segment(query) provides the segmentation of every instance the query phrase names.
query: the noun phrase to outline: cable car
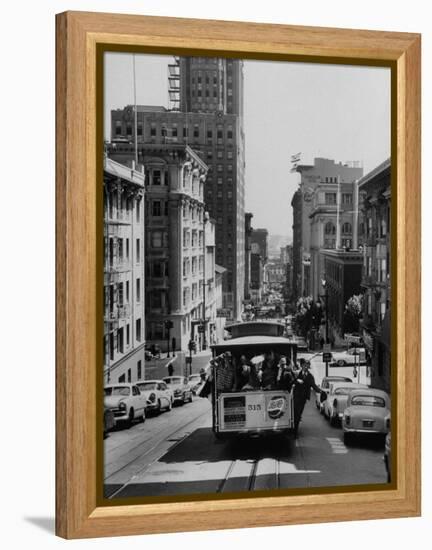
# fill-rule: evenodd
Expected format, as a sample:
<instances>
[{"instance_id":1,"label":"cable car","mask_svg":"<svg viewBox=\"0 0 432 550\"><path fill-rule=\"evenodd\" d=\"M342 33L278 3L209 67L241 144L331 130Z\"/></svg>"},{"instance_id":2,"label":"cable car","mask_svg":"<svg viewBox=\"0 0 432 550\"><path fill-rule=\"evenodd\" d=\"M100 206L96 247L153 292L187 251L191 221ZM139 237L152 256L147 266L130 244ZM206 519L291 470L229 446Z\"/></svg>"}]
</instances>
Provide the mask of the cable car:
<instances>
[{"instance_id":1,"label":"cable car","mask_svg":"<svg viewBox=\"0 0 432 550\"><path fill-rule=\"evenodd\" d=\"M296 339L284 337L284 325L276 322L251 321L251 322L234 324L227 328L232 338L211 346L213 355L211 363L212 417L214 435L219 439L240 435L258 436L268 434L292 434L294 430L293 392L286 389L279 389L276 374L280 358L284 357L288 360L296 361L297 347ZM267 369L272 378L265 381Z\"/></svg>"}]
</instances>

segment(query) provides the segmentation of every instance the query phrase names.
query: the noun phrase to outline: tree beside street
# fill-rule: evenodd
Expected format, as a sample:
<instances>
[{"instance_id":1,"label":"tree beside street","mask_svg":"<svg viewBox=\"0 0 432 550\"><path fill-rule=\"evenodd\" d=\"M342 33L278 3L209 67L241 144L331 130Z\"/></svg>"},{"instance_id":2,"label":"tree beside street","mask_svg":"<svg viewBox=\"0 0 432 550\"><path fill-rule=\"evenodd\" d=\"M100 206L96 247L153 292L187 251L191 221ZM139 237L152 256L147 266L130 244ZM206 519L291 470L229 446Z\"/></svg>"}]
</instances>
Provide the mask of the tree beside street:
<instances>
[{"instance_id":1,"label":"tree beside street","mask_svg":"<svg viewBox=\"0 0 432 550\"><path fill-rule=\"evenodd\" d=\"M363 298L362 293L357 295L353 295L347 302L345 306L344 319L344 331L351 333L358 332L360 325L360 320L362 316Z\"/></svg>"}]
</instances>

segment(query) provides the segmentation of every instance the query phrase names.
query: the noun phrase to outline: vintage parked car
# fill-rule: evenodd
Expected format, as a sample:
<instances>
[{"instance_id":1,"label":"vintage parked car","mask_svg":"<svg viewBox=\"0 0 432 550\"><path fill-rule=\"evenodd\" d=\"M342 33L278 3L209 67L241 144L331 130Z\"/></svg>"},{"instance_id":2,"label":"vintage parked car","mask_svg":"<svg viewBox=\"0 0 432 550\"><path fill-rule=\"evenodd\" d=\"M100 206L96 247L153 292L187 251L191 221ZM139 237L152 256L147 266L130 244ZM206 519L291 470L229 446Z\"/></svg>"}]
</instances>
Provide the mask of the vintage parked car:
<instances>
[{"instance_id":1,"label":"vintage parked car","mask_svg":"<svg viewBox=\"0 0 432 550\"><path fill-rule=\"evenodd\" d=\"M159 413L163 410L171 410L173 402L173 393L172 391L163 380L146 380L137 382L137 385L141 393L146 398L146 414L150 412Z\"/></svg>"},{"instance_id":2,"label":"vintage parked car","mask_svg":"<svg viewBox=\"0 0 432 550\"><path fill-rule=\"evenodd\" d=\"M116 424L114 414L112 409L108 407L104 406L104 429L103 433L105 438L110 430L114 428Z\"/></svg>"},{"instance_id":3,"label":"vintage parked car","mask_svg":"<svg viewBox=\"0 0 432 550\"><path fill-rule=\"evenodd\" d=\"M368 385L359 384L351 382L332 382L330 385L329 392L327 398L324 402L323 411L324 416L330 421L331 425L336 425L340 423L342 419L344 411L347 405L348 398L351 392L352 391L358 389L368 389Z\"/></svg>"},{"instance_id":4,"label":"vintage parked car","mask_svg":"<svg viewBox=\"0 0 432 550\"><path fill-rule=\"evenodd\" d=\"M365 348L361 347L352 347L347 350L339 352L332 352L332 359L333 357L332 365L343 366L352 366L361 364L365 364L365 361L360 361L360 359L365 357Z\"/></svg>"},{"instance_id":5,"label":"vintage parked car","mask_svg":"<svg viewBox=\"0 0 432 550\"><path fill-rule=\"evenodd\" d=\"M199 373L195 373L197 374L191 374L188 378L188 382L191 387L192 392L195 396L197 390L201 385L203 383L203 379Z\"/></svg>"},{"instance_id":6,"label":"vintage parked car","mask_svg":"<svg viewBox=\"0 0 432 550\"><path fill-rule=\"evenodd\" d=\"M387 476L387 482L390 483L391 481L391 432L389 431L386 437L385 441L384 460Z\"/></svg>"},{"instance_id":7,"label":"vintage parked car","mask_svg":"<svg viewBox=\"0 0 432 550\"><path fill-rule=\"evenodd\" d=\"M146 398L141 394L139 389L135 384L127 383L108 384L104 388L104 405L113 411L116 422L127 422L130 427L134 420L145 421Z\"/></svg>"},{"instance_id":8,"label":"vintage parked car","mask_svg":"<svg viewBox=\"0 0 432 550\"><path fill-rule=\"evenodd\" d=\"M354 435L363 433L378 434L386 435L390 429L390 399L388 394L382 390L369 388L371 389L360 389L352 391L349 396L347 406L344 412L342 423L345 443L349 443Z\"/></svg>"},{"instance_id":9,"label":"vintage parked car","mask_svg":"<svg viewBox=\"0 0 432 550\"><path fill-rule=\"evenodd\" d=\"M163 378L163 380L173 392L173 403L179 403L184 404L187 402L192 402L193 398L193 395L191 387L188 382L187 378L182 376L172 376Z\"/></svg>"},{"instance_id":10,"label":"vintage parked car","mask_svg":"<svg viewBox=\"0 0 432 550\"><path fill-rule=\"evenodd\" d=\"M328 396L330 385L333 382L352 382L351 378L339 376L327 376L322 379L320 387L321 389L321 394L315 391L315 403L318 410L323 414L324 402Z\"/></svg>"}]
</instances>

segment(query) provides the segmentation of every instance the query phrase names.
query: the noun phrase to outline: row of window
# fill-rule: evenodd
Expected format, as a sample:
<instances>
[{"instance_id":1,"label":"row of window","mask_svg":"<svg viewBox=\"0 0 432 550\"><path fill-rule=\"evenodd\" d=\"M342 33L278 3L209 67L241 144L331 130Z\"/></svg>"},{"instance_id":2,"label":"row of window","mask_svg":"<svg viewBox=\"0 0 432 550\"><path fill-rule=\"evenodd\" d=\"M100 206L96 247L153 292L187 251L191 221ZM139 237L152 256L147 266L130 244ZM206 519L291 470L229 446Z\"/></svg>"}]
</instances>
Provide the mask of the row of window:
<instances>
[{"instance_id":1,"label":"row of window","mask_svg":"<svg viewBox=\"0 0 432 550\"><path fill-rule=\"evenodd\" d=\"M131 344L131 329L128 323L125 327L121 327L116 330L111 332L104 337L105 347L105 362L109 356L109 361L114 361L116 353L125 353ZM137 319L135 322L135 337L136 341L141 342L142 340L142 326L141 319Z\"/></svg>"},{"instance_id":2,"label":"row of window","mask_svg":"<svg viewBox=\"0 0 432 550\"><path fill-rule=\"evenodd\" d=\"M183 277L188 277L191 273L194 277L198 272L202 275L204 268L204 257L200 256L199 258L195 257L189 258L185 258L183 261Z\"/></svg>"},{"instance_id":3,"label":"row of window","mask_svg":"<svg viewBox=\"0 0 432 550\"><path fill-rule=\"evenodd\" d=\"M216 198L219 199L223 199L225 198L231 200L233 197L233 192L228 190L225 194L222 189L218 189L216 192ZM206 191L206 198L210 200L212 200L214 196L214 191L210 188L209 187ZM228 210L233 210L233 205L229 203L228 207L232 207Z\"/></svg>"},{"instance_id":4,"label":"row of window","mask_svg":"<svg viewBox=\"0 0 432 550\"><path fill-rule=\"evenodd\" d=\"M336 205L337 203L337 194L336 192L333 192L329 193L325 193L325 204L328 205ZM344 205L351 205L353 200L352 193L342 193L341 198L343 206Z\"/></svg>"},{"instance_id":5,"label":"row of window","mask_svg":"<svg viewBox=\"0 0 432 550\"><path fill-rule=\"evenodd\" d=\"M113 237L108 238L108 260L110 267L114 267L115 265L122 264L125 262L129 262L130 258L130 238ZM141 239L137 238L136 241L135 260L138 264L141 259Z\"/></svg>"},{"instance_id":6,"label":"row of window","mask_svg":"<svg viewBox=\"0 0 432 550\"><path fill-rule=\"evenodd\" d=\"M122 307L127 304L129 304L131 300L130 289L130 280L104 286L104 301L105 307L110 313L114 312L114 308ZM135 285L135 294L134 299L138 304L141 300L142 283L141 278L136 278Z\"/></svg>"},{"instance_id":7,"label":"row of window","mask_svg":"<svg viewBox=\"0 0 432 550\"><path fill-rule=\"evenodd\" d=\"M183 247L189 248L190 246L195 247L200 246L198 247L203 247L204 243L204 231L191 230L185 229L183 231Z\"/></svg>"},{"instance_id":8,"label":"row of window","mask_svg":"<svg viewBox=\"0 0 432 550\"><path fill-rule=\"evenodd\" d=\"M218 149L216 152L216 158L219 159L224 159L224 152L226 151ZM227 149L226 154L227 159L232 160L234 154L232 150L228 150ZM207 150L207 159L212 159L214 158L213 151L209 150L208 152Z\"/></svg>"},{"instance_id":9,"label":"row of window","mask_svg":"<svg viewBox=\"0 0 432 550\"><path fill-rule=\"evenodd\" d=\"M374 262L371 256L365 256L364 266L366 277L376 276L378 282L385 283L387 282L388 268L388 262L387 258L376 258ZM374 263L375 263L375 273L374 270Z\"/></svg>"},{"instance_id":10,"label":"row of window","mask_svg":"<svg viewBox=\"0 0 432 550\"><path fill-rule=\"evenodd\" d=\"M158 131L161 137L171 137L175 138L182 134L183 138L191 137L198 138L201 136L200 125L196 123L186 125L186 124L181 125L176 123L168 124L164 123L160 125L152 122L150 125L150 137L157 137ZM208 140L212 140L214 137L220 140L226 139L231 141L233 138L233 126L229 125L226 130L226 134L224 137L224 131L223 127L218 127L215 132L212 128L208 128L205 134ZM115 131L116 135L122 135L123 131L122 122L117 119ZM131 124L126 124L125 130L127 136L133 136L133 129ZM142 122L138 122L137 127L137 135L142 137L143 129Z\"/></svg>"},{"instance_id":11,"label":"row of window","mask_svg":"<svg viewBox=\"0 0 432 550\"><path fill-rule=\"evenodd\" d=\"M323 249L336 249L336 238L330 237L326 236L324 239ZM351 249L353 244L353 243L352 239L348 238L342 238L341 241L341 247Z\"/></svg>"},{"instance_id":12,"label":"row of window","mask_svg":"<svg viewBox=\"0 0 432 550\"><path fill-rule=\"evenodd\" d=\"M186 219L190 218L192 221L196 221L203 222L204 216L204 210L205 209L200 206L196 206L198 205L184 203L182 208L183 218Z\"/></svg>"},{"instance_id":13,"label":"row of window","mask_svg":"<svg viewBox=\"0 0 432 550\"><path fill-rule=\"evenodd\" d=\"M193 303L199 296L200 300L203 296L203 284L200 280L199 285L197 283L193 283L191 288L186 286L183 290L183 307L187 307L190 303L191 299Z\"/></svg>"},{"instance_id":14,"label":"row of window","mask_svg":"<svg viewBox=\"0 0 432 550\"><path fill-rule=\"evenodd\" d=\"M131 220L132 210L135 204L136 210L136 222L140 223L140 215L141 199L139 198L135 200L127 195L126 190L122 191L115 191L104 193L104 214L110 219Z\"/></svg>"},{"instance_id":15,"label":"row of window","mask_svg":"<svg viewBox=\"0 0 432 550\"><path fill-rule=\"evenodd\" d=\"M223 172L225 167L228 172L232 172L233 170L233 165L231 164L224 165L222 164L217 164L216 167L216 171L219 173ZM213 164L209 163L211 164L208 164L208 171L211 172L213 171Z\"/></svg>"},{"instance_id":16,"label":"row of window","mask_svg":"<svg viewBox=\"0 0 432 550\"><path fill-rule=\"evenodd\" d=\"M232 190L233 186L233 180L232 176L229 176L225 178L223 176L219 175L218 175L216 179L216 182L219 187L225 183L225 187ZM213 183L213 176L209 173L206 178L206 190L210 189L209 185Z\"/></svg>"},{"instance_id":17,"label":"row of window","mask_svg":"<svg viewBox=\"0 0 432 550\"><path fill-rule=\"evenodd\" d=\"M367 221L366 228L366 237L373 237L374 235L381 238L386 237L388 232L388 226L386 218L380 218L375 225L373 220L370 216ZM375 230L375 226L376 228L378 230Z\"/></svg>"},{"instance_id":18,"label":"row of window","mask_svg":"<svg viewBox=\"0 0 432 550\"><path fill-rule=\"evenodd\" d=\"M334 223L332 221L328 221L325 225L324 230L324 234L327 235L335 235L336 233L336 227ZM352 233L352 227L351 223L347 222L346 222L342 224L341 232L342 230L342 235L351 235Z\"/></svg>"}]
</instances>

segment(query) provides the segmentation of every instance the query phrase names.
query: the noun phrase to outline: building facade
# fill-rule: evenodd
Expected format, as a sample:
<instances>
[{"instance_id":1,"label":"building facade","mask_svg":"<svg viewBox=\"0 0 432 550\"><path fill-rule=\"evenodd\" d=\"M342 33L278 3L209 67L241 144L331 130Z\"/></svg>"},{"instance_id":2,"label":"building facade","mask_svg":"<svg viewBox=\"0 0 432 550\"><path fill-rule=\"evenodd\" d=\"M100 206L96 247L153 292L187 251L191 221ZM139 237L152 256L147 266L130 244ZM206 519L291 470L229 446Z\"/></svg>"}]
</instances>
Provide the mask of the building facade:
<instances>
[{"instance_id":1,"label":"building facade","mask_svg":"<svg viewBox=\"0 0 432 550\"><path fill-rule=\"evenodd\" d=\"M301 179L297 196L293 197L292 205L296 212L292 212L296 218L293 229L293 245L300 258L299 274L294 271L294 275L298 278L300 286L298 290L299 295L316 297L322 290L320 283L322 276L323 266L319 251L322 247L336 248L336 226L344 222L336 221L338 189L346 184L352 184L363 176L363 171L358 162L338 163L331 159L315 158L313 165L297 164L295 170L301 174ZM351 204L346 203L344 211L353 210L353 198L352 191L339 191L347 196L351 194ZM350 236L347 232L345 236L347 241ZM329 221L334 226L326 225ZM347 231L349 226L344 226Z\"/></svg>"},{"instance_id":2,"label":"building facade","mask_svg":"<svg viewBox=\"0 0 432 550\"><path fill-rule=\"evenodd\" d=\"M251 261L252 227L251 223L253 215L252 213L246 213L245 216L245 274L244 281L245 285L244 290L244 299L247 303L251 298L250 290L251 278Z\"/></svg>"},{"instance_id":3,"label":"building facade","mask_svg":"<svg viewBox=\"0 0 432 550\"><path fill-rule=\"evenodd\" d=\"M323 250L358 250L359 242L358 230L359 226L359 204L358 185L356 181L350 182L341 182L338 176L337 183L320 183L316 186L312 199L312 208L309 216L310 220L310 287L312 296L316 298L323 289L321 283L324 271Z\"/></svg>"},{"instance_id":4,"label":"building facade","mask_svg":"<svg viewBox=\"0 0 432 550\"><path fill-rule=\"evenodd\" d=\"M391 388L391 283L390 273L391 261L391 163L389 158L359 181L359 188L363 194L362 206L365 226L362 286L364 291L363 306L363 339L371 357L371 382L376 387L382 388L389 392Z\"/></svg>"},{"instance_id":5,"label":"building facade","mask_svg":"<svg viewBox=\"0 0 432 550\"><path fill-rule=\"evenodd\" d=\"M190 339L196 340L198 346L202 345L203 335L197 327L206 324L206 342L210 341L210 324L204 322L204 316L205 220L204 189L207 167L198 154L188 146L175 144L137 146L138 161L145 165L146 177L146 328L148 345L157 345L163 350L187 350ZM124 145L111 147L108 154L124 163L131 162L135 151L134 145Z\"/></svg>"},{"instance_id":6,"label":"building facade","mask_svg":"<svg viewBox=\"0 0 432 550\"><path fill-rule=\"evenodd\" d=\"M286 263L284 263L280 260L271 260L267 263L265 272L266 274L266 280L267 284L272 285L284 285L286 281Z\"/></svg>"},{"instance_id":7,"label":"building facade","mask_svg":"<svg viewBox=\"0 0 432 550\"><path fill-rule=\"evenodd\" d=\"M250 284L251 298L252 302L256 305L259 305L261 301L263 292L264 276L264 267L261 255L255 252L252 244L251 259L251 286Z\"/></svg>"},{"instance_id":8,"label":"building facade","mask_svg":"<svg viewBox=\"0 0 432 550\"><path fill-rule=\"evenodd\" d=\"M232 319L240 319L244 297L245 252L244 187L245 158L243 116L243 64L241 60L213 58L181 58L169 67L169 89L172 111L161 107L137 106L137 143L180 143L190 145L201 157L208 166L208 172L205 196L206 208L216 223L216 262L226 268L223 291L224 308ZM134 107L128 106L123 109L112 111L111 116L112 121L111 132L113 141L134 141Z\"/></svg>"},{"instance_id":9,"label":"building facade","mask_svg":"<svg viewBox=\"0 0 432 550\"><path fill-rule=\"evenodd\" d=\"M343 339L345 332L349 331L345 314L345 307L349 299L354 295L359 295L361 292L361 278L363 258L362 252L355 250L350 251L342 250L328 250L321 251L323 267L323 294L317 296L318 300L327 305L327 312L330 331L329 335L331 339L336 340Z\"/></svg>"},{"instance_id":10,"label":"building facade","mask_svg":"<svg viewBox=\"0 0 432 550\"><path fill-rule=\"evenodd\" d=\"M144 173L115 162L111 159L104 158L104 202L104 383L133 382L144 378L145 360L144 354L145 346L145 258Z\"/></svg>"}]
</instances>

